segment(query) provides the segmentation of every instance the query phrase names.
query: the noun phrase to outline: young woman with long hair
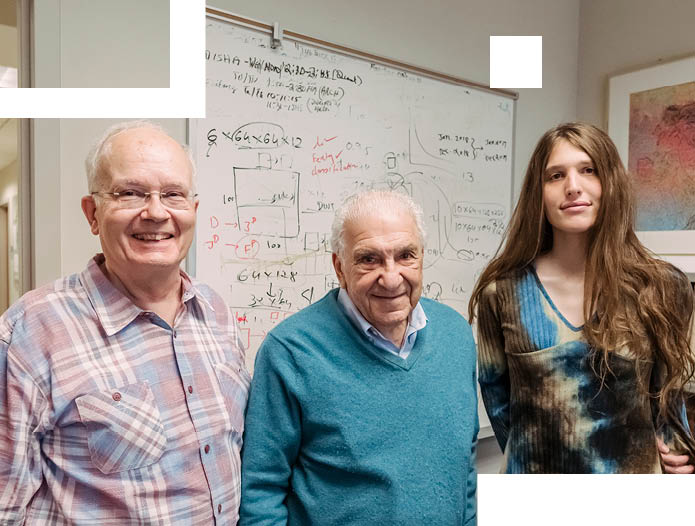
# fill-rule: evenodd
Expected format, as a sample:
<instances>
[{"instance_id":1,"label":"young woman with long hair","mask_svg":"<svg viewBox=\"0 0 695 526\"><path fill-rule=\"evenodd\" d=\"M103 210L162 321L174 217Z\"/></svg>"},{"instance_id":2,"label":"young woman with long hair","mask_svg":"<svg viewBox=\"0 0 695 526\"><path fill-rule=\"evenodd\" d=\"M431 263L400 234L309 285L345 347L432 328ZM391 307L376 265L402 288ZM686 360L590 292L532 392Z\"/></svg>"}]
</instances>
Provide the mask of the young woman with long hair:
<instances>
[{"instance_id":1,"label":"young woman with long hair","mask_svg":"<svg viewBox=\"0 0 695 526\"><path fill-rule=\"evenodd\" d=\"M633 228L633 202L629 178L612 141L603 131L589 124L571 123L557 126L544 134L531 157L518 201L500 249L479 278L469 303L469 319L478 319L479 379L484 402L497 439L505 455L504 473L662 473L657 438L663 438L670 447L693 458L695 445L682 416L684 390L695 368L689 344L694 300L687 277L673 266L652 256L636 237Z\"/></svg>"}]
</instances>

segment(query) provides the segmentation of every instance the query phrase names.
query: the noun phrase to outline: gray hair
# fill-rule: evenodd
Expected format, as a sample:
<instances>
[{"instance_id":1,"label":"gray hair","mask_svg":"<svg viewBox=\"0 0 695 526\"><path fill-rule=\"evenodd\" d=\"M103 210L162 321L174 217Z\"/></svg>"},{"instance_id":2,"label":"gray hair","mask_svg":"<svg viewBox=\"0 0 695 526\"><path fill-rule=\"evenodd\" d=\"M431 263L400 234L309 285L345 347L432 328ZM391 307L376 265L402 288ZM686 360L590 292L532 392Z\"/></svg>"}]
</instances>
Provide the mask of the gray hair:
<instances>
[{"instance_id":1,"label":"gray hair","mask_svg":"<svg viewBox=\"0 0 695 526\"><path fill-rule=\"evenodd\" d=\"M99 140L94 143L85 160L85 168L87 176L88 188L90 193L100 190L100 183L99 179L102 174L102 162L111 154L111 140L117 135L127 130L144 128L158 131L167 136L173 139L170 134L159 125L147 120L135 120L118 123L113 125L106 130ZM196 172L195 163L189 147L185 145L181 145L188 158L191 168L191 172L192 190L195 191L195 180Z\"/></svg>"},{"instance_id":2,"label":"gray hair","mask_svg":"<svg viewBox=\"0 0 695 526\"><path fill-rule=\"evenodd\" d=\"M421 245L425 247L426 233L424 226L423 209L407 194L400 192L384 190L368 190L350 196L336 211L331 230L331 248L341 259L344 255L345 245L345 227L347 223L360 219L378 212L399 210L410 213L415 222Z\"/></svg>"}]
</instances>

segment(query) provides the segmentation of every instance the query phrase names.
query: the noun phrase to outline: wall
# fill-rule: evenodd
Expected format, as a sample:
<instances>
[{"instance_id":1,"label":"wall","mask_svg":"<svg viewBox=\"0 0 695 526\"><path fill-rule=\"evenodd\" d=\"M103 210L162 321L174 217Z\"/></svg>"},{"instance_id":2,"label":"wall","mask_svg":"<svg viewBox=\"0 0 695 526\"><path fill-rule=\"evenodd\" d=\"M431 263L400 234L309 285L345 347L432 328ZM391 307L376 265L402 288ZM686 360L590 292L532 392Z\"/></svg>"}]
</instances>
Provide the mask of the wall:
<instances>
[{"instance_id":1,"label":"wall","mask_svg":"<svg viewBox=\"0 0 695 526\"><path fill-rule=\"evenodd\" d=\"M120 0L116 2L109 0L60 0L61 87L169 87L169 0Z\"/></svg>"},{"instance_id":2,"label":"wall","mask_svg":"<svg viewBox=\"0 0 695 526\"><path fill-rule=\"evenodd\" d=\"M610 76L660 62L695 54L695 2L691 0L582 0L580 9L579 52L578 67L580 71L577 102L577 117L607 129L608 95L608 80Z\"/></svg>"},{"instance_id":3,"label":"wall","mask_svg":"<svg viewBox=\"0 0 695 526\"><path fill-rule=\"evenodd\" d=\"M17 68L18 58L17 47L16 12L15 0L5 0L0 3L0 66Z\"/></svg>"},{"instance_id":4,"label":"wall","mask_svg":"<svg viewBox=\"0 0 695 526\"><path fill-rule=\"evenodd\" d=\"M0 24L0 66L16 68L18 67L17 39L17 31L16 27Z\"/></svg>"},{"instance_id":5,"label":"wall","mask_svg":"<svg viewBox=\"0 0 695 526\"><path fill-rule=\"evenodd\" d=\"M140 88L169 87L169 0L120 0L116 2L109 0L34 0L35 48L35 87L89 87Z\"/></svg>"}]
</instances>

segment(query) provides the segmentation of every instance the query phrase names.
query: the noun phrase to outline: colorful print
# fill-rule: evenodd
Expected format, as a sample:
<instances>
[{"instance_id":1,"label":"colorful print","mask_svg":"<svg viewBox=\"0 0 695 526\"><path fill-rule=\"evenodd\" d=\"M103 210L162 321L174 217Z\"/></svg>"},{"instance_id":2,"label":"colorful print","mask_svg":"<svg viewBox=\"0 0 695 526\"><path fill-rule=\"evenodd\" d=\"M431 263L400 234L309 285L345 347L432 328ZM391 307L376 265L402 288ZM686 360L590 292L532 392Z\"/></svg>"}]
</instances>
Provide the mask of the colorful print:
<instances>
[{"instance_id":1,"label":"colorful print","mask_svg":"<svg viewBox=\"0 0 695 526\"><path fill-rule=\"evenodd\" d=\"M659 88L630 94L630 104L628 170L634 176L637 205L636 229L640 231L695 230L695 81L683 84Z\"/></svg>"}]
</instances>

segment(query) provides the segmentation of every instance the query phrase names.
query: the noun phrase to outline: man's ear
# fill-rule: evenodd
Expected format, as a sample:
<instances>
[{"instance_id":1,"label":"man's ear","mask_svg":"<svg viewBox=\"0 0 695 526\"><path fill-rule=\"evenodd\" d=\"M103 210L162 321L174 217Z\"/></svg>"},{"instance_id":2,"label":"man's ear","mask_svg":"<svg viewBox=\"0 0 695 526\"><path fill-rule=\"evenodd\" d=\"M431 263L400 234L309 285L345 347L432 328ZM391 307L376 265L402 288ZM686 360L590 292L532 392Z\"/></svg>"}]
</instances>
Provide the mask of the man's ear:
<instances>
[{"instance_id":1,"label":"man's ear","mask_svg":"<svg viewBox=\"0 0 695 526\"><path fill-rule=\"evenodd\" d=\"M342 261L336 253L332 253L332 259L333 265L340 284L341 288L347 289L345 277L342 266Z\"/></svg>"},{"instance_id":2,"label":"man's ear","mask_svg":"<svg viewBox=\"0 0 695 526\"><path fill-rule=\"evenodd\" d=\"M81 206L84 214L90 226L91 233L95 235L99 235L99 226L98 221L96 217L96 205L94 197L90 195L82 197Z\"/></svg>"}]
</instances>

